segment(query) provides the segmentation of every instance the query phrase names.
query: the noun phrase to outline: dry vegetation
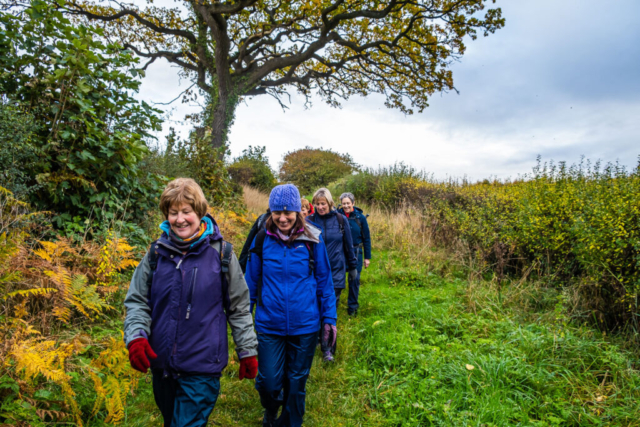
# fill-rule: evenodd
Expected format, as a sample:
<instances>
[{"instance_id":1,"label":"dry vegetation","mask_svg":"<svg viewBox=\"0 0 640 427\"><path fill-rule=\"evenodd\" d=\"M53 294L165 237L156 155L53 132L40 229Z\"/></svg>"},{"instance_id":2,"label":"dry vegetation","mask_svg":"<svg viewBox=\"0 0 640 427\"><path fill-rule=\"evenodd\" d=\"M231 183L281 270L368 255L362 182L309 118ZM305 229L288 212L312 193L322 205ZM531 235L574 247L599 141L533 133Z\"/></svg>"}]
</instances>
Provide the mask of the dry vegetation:
<instances>
[{"instance_id":1,"label":"dry vegetation","mask_svg":"<svg viewBox=\"0 0 640 427\"><path fill-rule=\"evenodd\" d=\"M252 187L247 186L243 186L243 195L246 206L249 211L257 217L267 211L269 204L269 195L258 190Z\"/></svg>"}]
</instances>

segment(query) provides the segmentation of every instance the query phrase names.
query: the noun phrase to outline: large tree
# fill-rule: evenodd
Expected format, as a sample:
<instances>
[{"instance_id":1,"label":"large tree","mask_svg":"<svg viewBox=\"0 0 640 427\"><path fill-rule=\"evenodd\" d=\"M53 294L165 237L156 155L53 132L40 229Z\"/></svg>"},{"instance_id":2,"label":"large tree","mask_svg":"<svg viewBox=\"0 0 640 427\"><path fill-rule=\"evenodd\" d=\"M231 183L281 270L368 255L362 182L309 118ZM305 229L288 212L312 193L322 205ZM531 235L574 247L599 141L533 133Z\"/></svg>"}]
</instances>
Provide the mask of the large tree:
<instances>
[{"instance_id":1,"label":"large tree","mask_svg":"<svg viewBox=\"0 0 640 427\"><path fill-rule=\"evenodd\" d=\"M143 8L134 5L96 0L71 0L65 5L66 10L81 17L106 22L107 33L150 63L161 57L179 66L182 72L190 76L202 91L210 95L210 110L205 116L205 125L211 129L211 143L215 148L223 145L238 102L242 97L269 94L282 101L293 88L307 97L315 91L332 106L354 94L380 93L386 95L386 105L410 114L415 110L422 112L428 105L428 97L437 92L455 89L449 65L464 54L466 37L475 39L479 33L489 35L505 24L499 8L485 10L485 5L496 0L237 0L233 1L181 0L182 7L164 8L151 5Z\"/></svg>"}]
</instances>

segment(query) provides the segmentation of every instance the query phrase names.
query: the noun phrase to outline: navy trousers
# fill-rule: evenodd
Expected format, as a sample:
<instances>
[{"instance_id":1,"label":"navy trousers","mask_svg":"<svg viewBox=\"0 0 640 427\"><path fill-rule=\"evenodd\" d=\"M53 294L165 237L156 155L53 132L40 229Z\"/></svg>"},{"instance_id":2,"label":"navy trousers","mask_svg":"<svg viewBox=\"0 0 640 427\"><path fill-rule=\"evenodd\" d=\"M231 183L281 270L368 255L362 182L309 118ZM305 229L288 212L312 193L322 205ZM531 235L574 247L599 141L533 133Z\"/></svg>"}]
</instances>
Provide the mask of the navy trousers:
<instances>
[{"instance_id":1,"label":"navy trousers","mask_svg":"<svg viewBox=\"0 0 640 427\"><path fill-rule=\"evenodd\" d=\"M220 379L210 375L197 375L174 378L170 376L164 377L162 370L153 370L153 389L155 401L161 412L164 420L164 427L205 427L219 395L220 387Z\"/></svg>"},{"instance_id":2,"label":"navy trousers","mask_svg":"<svg viewBox=\"0 0 640 427\"><path fill-rule=\"evenodd\" d=\"M348 276L348 283L349 287L348 296L348 307L347 309L349 314L353 314L358 311L359 305L358 300L359 296L360 280L361 273L363 268L363 252L362 248L358 246L354 248L355 253L357 261L357 277Z\"/></svg>"},{"instance_id":3,"label":"navy trousers","mask_svg":"<svg viewBox=\"0 0 640 427\"><path fill-rule=\"evenodd\" d=\"M269 412L274 413L282 406L282 412L276 423L277 426L286 427L301 427L305 410L306 386L316 347L318 334L314 333L292 336L283 336L258 333L258 355L259 371L256 381L256 389L259 393L262 406Z\"/></svg>"}]
</instances>

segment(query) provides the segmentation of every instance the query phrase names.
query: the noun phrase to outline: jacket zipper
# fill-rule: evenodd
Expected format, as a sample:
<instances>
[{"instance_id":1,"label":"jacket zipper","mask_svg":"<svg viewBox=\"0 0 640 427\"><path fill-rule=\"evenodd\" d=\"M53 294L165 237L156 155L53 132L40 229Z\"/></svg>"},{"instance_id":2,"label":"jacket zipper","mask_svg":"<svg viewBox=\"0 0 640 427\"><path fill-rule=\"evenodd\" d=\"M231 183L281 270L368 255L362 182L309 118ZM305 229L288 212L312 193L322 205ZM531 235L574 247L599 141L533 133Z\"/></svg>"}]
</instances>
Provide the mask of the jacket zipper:
<instances>
[{"instance_id":1,"label":"jacket zipper","mask_svg":"<svg viewBox=\"0 0 640 427\"><path fill-rule=\"evenodd\" d=\"M192 300L195 286L196 282L198 268L196 267L195 267L192 275L190 288L187 300L187 306L186 317L187 321L189 319L192 305Z\"/></svg>"},{"instance_id":2,"label":"jacket zipper","mask_svg":"<svg viewBox=\"0 0 640 427\"><path fill-rule=\"evenodd\" d=\"M286 280L288 276L288 267L287 250L287 246L283 244L284 250L284 262L285 260L284 266L284 270L285 276L283 282L285 285L285 299L286 311L285 309L286 315L286 325L287 335L289 335L289 318L288 301L289 291L288 293L289 288L287 280Z\"/></svg>"},{"instance_id":3,"label":"jacket zipper","mask_svg":"<svg viewBox=\"0 0 640 427\"><path fill-rule=\"evenodd\" d=\"M173 356L175 356L177 352L177 340L179 331L178 330L178 322L176 322L175 334L174 339L172 353L172 359L173 361ZM184 283L184 270L180 270L180 268L182 262L186 256L184 254L178 263L176 269L177 269L181 271L180 272L182 280L182 283ZM180 316L181 308L180 304L181 296L179 297L178 306L178 317ZM166 245L162 246L168 247L170 247Z\"/></svg>"}]
</instances>

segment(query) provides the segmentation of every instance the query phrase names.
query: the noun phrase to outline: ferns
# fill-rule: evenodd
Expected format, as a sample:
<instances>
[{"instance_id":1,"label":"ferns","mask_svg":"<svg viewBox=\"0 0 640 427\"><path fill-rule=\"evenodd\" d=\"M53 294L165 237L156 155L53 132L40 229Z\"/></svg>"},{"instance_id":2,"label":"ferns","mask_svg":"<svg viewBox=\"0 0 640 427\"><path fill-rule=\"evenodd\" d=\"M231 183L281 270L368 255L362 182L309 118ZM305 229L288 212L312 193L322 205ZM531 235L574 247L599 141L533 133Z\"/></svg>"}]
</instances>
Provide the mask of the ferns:
<instances>
[{"instance_id":1,"label":"ferns","mask_svg":"<svg viewBox=\"0 0 640 427\"><path fill-rule=\"evenodd\" d=\"M104 406L107 411L105 422L115 424L119 423L124 417L124 404L126 396L131 390L136 388L139 375L129 367L128 353L122 340L117 340L112 337L106 343L107 349L100 353L100 356L92 361L90 374L93 381L97 396L92 413L94 416Z\"/></svg>"},{"instance_id":2,"label":"ferns","mask_svg":"<svg viewBox=\"0 0 640 427\"><path fill-rule=\"evenodd\" d=\"M10 404L14 410L12 420L30 425L42 425L43 421L68 422L80 426L91 417L98 417L108 424L117 424L124 420L126 399L137 386L139 374L129 367L128 353L121 339L101 337L94 342L90 336L78 332L78 327L88 331L87 326L113 309L112 302L121 299L129 277L123 272L138 263L133 254L134 248L123 239L111 234L101 246L94 242L78 244L62 237L54 241L33 240L29 232L34 225L27 222L32 217L27 206L14 201L11 194L0 186L0 308L4 315L0 320L0 376L15 384L16 391L9 394L0 388L0 398L4 412ZM90 405L83 403L81 399L91 399Z\"/></svg>"},{"instance_id":3,"label":"ferns","mask_svg":"<svg viewBox=\"0 0 640 427\"><path fill-rule=\"evenodd\" d=\"M29 339L18 343L9 354L15 363L15 369L26 381L34 381L37 376L41 375L49 381L59 386L66 402L70 407L78 425L82 426L81 414L78 406L74 398L75 394L70 384L70 377L65 368L65 360L80 350L80 348L76 342L72 343L65 343L56 347L56 342L52 340L47 340Z\"/></svg>"}]
</instances>

